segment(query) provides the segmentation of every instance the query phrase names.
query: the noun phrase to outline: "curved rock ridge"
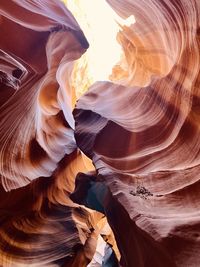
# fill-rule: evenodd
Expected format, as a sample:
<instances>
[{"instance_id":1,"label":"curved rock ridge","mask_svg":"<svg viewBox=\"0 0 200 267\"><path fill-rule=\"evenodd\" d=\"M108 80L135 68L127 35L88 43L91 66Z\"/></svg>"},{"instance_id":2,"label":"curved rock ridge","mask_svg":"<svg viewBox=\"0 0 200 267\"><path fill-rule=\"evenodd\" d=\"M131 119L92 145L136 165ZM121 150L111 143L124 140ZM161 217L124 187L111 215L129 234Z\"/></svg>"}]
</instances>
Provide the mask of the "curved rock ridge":
<instances>
[{"instance_id":1,"label":"curved rock ridge","mask_svg":"<svg viewBox=\"0 0 200 267\"><path fill-rule=\"evenodd\" d=\"M93 259L100 230L96 223L102 220L102 214L90 210L73 203L69 198L69 194L74 190L74 178L79 171L86 172L94 169L91 163L77 148L74 137L74 120L72 114L72 109L74 101L74 93L71 88L70 79L74 61L82 55L88 47L88 43L74 18L62 3L58 1L18 1L0 1L0 28L2 37L0 41L0 174L1 178L0 195L0 266L6 267L29 266L65 266L84 267Z\"/></svg>"},{"instance_id":2,"label":"curved rock ridge","mask_svg":"<svg viewBox=\"0 0 200 267\"><path fill-rule=\"evenodd\" d=\"M75 86L82 81L87 81L87 65L73 65L88 49L88 43L76 20L61 2L56 0L2 0L0 4L0 28L2 37L0 41L0 266L5 267L39 266L86 267L152 267L195 267L200 266L200 215L199 211L200 183L199 171L200 167L199 92L200 77L199 72L200 30L200 0L106 0L123 19L134 15L137 22L129 26L122 26L116 40L121 44L124 52L119 63L112 69L111 82L105 81L94 83L87 93L81 97L74 108L76 100Z\"/></svg>"},{"instance_id":3,"label":"curved rock ridge","mask_svg":"<svg viewBox=\"0 0 200 267\"><path fill-rule=\"evenodd\" d=\"M198 14L199 16L199 1L193 0L187 2L183 1L176 2L171 0L167 1L138 1L126 0L125 2L120 0L106 0L121 17L127 18L134 14L136 22L129 27L123 26L117 37L124 50L124 54L121 61L114 69L111 78L126 86L146 86L150 84L152 79L159 77L163 77L172 72L174 66L180 68L173 74L177 79L185 73L185 62L183 58L186 49L196 55L197 50L196 37L196 32L198 31L199 23ZM198 57L193 58L192 54L189 63L194 67L193 77L195 77L198 66ZM188 65L186 69L190 70L190 65Z\"/></svg>"},{"instance_id":4,"label":"curved rock ridge","mask_svg":"<svg viewBox=\"0 0 200 267\"><path fill-rule=\"evenodd\" d=\"M95 224L103 217L100 214L91 212L73 203L69 198L69 194L73 189L73 180L78 171L87 171L88 169L84 162L80 153L75 152L69 156L66 156L62 161L53 176L48 178L44 177L35 180L26 186L6 193L2 187L0 189L0 211L1 215L0 220L0 266L6 267L9 266L73 266L86 266L91 261L96 249L96 244L99 233L99 228Z\"/></svg>"},{"instance_id":5,"label":"curved rock ridge","mask_svg":"<svg viewBox=\"0 0 200 267\"><path fill-rule=\"evenodd\" d=\"M200 101L199 84L200 79L199 70L199 53L200 49L199 28L200 2L195 0L186 1L136 0L106 0L124 18L134 15L137 22L129 27L124 26L118 36L124 50L124 55L118 65L114 67L112 75L113 82L98 82L91 86L88 92L80 98L73 113L76 121L75 132L76 141L80 149L92 160L97 172L95 177L84 175L81 180L78 175L76 189L72 196L74 200L96 210L101 210L107 217L115 236L122 257L121 262L122 266L130 267L135 266L179 266L184 267L191 266L195 267L200 265L200 258L199 253L200 241L199 184L200 153L199 106ZM97 202L90 201L95 192Z\"/></svg>"},{"instance_id":6,"label":"curved rock ridge","mask_svg":"<svg viewBox=\"0 0 200 267\"><path fill-rule=\"evenodd\" d=\"M61 2L53 0L54 1L1 1L0 8L0 20L1 34L5 37L0 39L0 138L0 172L2 185L6 191L26 185L31 181L41 176L47 177L51 175L58 163L65 154L70 154L76 147L75 141L73 136L74 120L72 114L72 94L70 86L70 77L73 66L73 62L79 58L89 46L80 28L71 14Z\"/></svg>"},{"instance_id":7,"label":"curved rock ridge","mask_svg":"<svg viewBox=\"0 0 200 267\"><path fill-rule=\"evenodd\" d=\"M98 266L104 261L106 265L113 261L117 263L120 256L111 229L105 231L104 227L108 226L105 215L76 204L72 202L69 196L74 189L74 182L76 175L80 172L94 171L94 167L91 162L77 147L74 136L74 120L72 112L76 97L71 79L75 61L81 57L88 47L88 43L75 19L62 3L56 0L40 1L20 1L0 1L0 28L2 36L0 43L0 175L1 179L0 192L0 267L46 266L85 267L90 263ZM102 251L102 246L106 248L106 252ZM118 255L112 250L113 246Z\"/></svg>"}]
</instances>

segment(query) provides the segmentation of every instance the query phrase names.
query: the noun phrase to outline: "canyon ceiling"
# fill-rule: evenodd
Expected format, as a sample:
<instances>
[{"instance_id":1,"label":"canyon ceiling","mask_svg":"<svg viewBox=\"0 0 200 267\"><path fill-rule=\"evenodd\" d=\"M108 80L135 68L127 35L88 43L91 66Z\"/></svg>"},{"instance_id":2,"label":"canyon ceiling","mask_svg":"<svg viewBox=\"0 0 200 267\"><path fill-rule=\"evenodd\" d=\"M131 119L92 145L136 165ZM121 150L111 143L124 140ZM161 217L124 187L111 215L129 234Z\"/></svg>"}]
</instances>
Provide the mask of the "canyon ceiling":
<instances>
[{"instance_id":1,"label":"canyon ceiling","mask_svg":"<svg viewBox=\"0 0 200 267\"><path fill-rule=\"evenodd\" d=\"M109 78L96 81L91 74L92 64L87 61L91 44L79 22L78 13L70 12L70 1L48 0L0 0L0 205L0 267L7 267L87 267L200 267L200 81L200 0L102 0L120 20L116 23L119 29L115 41L120 47L119 61L114 64ZM96 32L102 35L99 55L109 64L109 54L105 52L109 42L103 34L106 29L106 24ZM82 0L73 0L78 7ZM134 22L125 24L134 15Z\"/></svg>"}]
</instances>

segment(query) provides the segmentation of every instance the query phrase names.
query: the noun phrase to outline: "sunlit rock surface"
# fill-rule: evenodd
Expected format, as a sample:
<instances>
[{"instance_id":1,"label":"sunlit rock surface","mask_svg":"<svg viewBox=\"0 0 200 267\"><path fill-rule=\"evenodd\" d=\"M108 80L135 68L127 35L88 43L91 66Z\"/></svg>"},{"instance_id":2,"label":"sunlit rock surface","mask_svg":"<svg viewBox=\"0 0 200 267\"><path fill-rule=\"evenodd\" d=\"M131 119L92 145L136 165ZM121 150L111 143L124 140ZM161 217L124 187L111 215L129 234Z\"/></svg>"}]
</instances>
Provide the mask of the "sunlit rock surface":
<instances>
[{"instance_id":1,"label":"sunlit rock surface","mask_svg":"<svg viewBox=\"0 0 200 267\"><path fill-rule=\"evenodd\" d=\"M70 154L76 147L73 135L74 121L72 115L72 94L70 86L70 74L72 69L73 61L80 57L88 46L86 39L72 15L66 9L64 5L57 1L48 1L44 2L32 1L1 1L1 33L4 38L1 38L0 44L1 50L1 96L0 125L0 129L1 133L0 138L0 171L2 184L6 191L26 185L32 180L41 176L47 177L51 175L55 169L58 162L63 158L65 154Z\"/></svg>"},{"instance_id":2,"label":"sunlit rock surface","mask_svg":"<svg viewBox=\"0 0 200 267\"><path fill-rule=\"evenodd\" d=\"M87 177L78 178L74 198L94 209L100 207L105 213L115 235L118 246L122 256L121 262L123 266L200 266L199 248L200 244L199 181L200 145L199 138L200 134L199 127L199 22L200 1L136 1L107 0L111 5L122 17L126 18L133 14L137 22L129 27L124 26L118 35L118 41L122 44L124 51L120 64L114 67L111 77L114 82L96 82L78 102L74 114L76 122L75 137L78 145L83 152L92 159L97 171L96 178ZM98 203L89 201L91 193L95 191L98 198ZM81 194L82 186L87 187L84 198Z\"/></svg>"},{"instance_id":3,"label":"sunlit rock surface","mask_svg":"<svg viewBox=\"0 0 200 267\"><path fill-rule=\"evenodd\" d=\"M75 98L70 85L70 78L74 60L78 59L88 48L88 44L79 26L71 14L60 1L5 1L0 2L0 28L1 32L0 49L0 174L1 178L0 199L0 266L85 266L92 260L95 250L99 231L96 222L100 220L102 216L78 206L69 199L69 195L74 189L74 178L79 171L87 172L93 168L91 162L77 150L73 132L74 128L74 120L72 114L72 109Z\"/></svg>"},{"instance_id":4,"label":"sunlit rock surface","mask_svg":"<svg viewBox=\"0 0 200 267\"><path fill-rule=\"evenodd\" d=\"M199 176L200 165L199 92L199 26L200 1L196 0L167 0L106 0L115 12L125 20L134 14L136 22L130 25L120 24L120 30L116 38L122 48L121 60L114 66L109 81L97 81L77 102L77 91L82 79L84 86L89 85L91 81L84 55L89 45L80 27L70 12L62 2L55 0L1 0L0 5L0 179L0 266L6 267L31 266L100 267L147 267L200 266L200 220L199 203L200 199ZM105 51L99 51L103 57Z\"/></svg>"}]
</instances>

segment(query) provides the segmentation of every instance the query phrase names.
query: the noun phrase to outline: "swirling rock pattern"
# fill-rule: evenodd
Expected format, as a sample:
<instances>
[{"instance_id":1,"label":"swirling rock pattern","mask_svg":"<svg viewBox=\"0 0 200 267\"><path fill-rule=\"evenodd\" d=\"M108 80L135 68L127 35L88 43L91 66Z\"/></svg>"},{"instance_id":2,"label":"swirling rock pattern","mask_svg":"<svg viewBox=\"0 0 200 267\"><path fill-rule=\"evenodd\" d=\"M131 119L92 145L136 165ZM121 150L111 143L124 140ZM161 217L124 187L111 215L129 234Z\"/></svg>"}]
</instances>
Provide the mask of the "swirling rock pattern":
<instances>
[{"instance_id":1,"label":"swirling rock pattern","mask_svg":"<svg viewBox=\"0 0 200 267\"><path fill-rule=\"evenodd\" d=\"M132 1L108 0L109 4L124 18L134 15L137 22L129 27L123 27L117 38L125 51L122 60L114 69L111 77L114 83L108 82L96 82L78 102L74 114L76 122L75 134L78 145L83 152L92 159L97 171L97 176L92 178L88 176L84 183L88 185L85 196L81 195L83 180L79 178L73 198L96 210L99 206L106 215L115 235L122 257L121 262L123 266L200 266L199 252L200 244L199 183L200 144L199 139L199 36L199 22L200 1L172 1L174 0L162 1L156 0ZM99 196L97 205L89 201L91 195L94 190Z\"/></svg>"},{"instance_id":2,"label":"swirling rock pattern","mask_svg":"<svg viewBox=\"0 0 200 267\"><path fill-rule=\"evenodd\" d=\"M93 84L87 93L80 98L73 111L76 96L71 81L74 63L88 48L87 40L73 16L62 3L56 0L8 0L2 0L0 4L0 28L1 32L0 49L0 250L0 265L4 267L12 266L60 266L71 267L98 266L147 267L200 266L200 255L199 172L200 167L199 116L199 56L200 2L196 0L107 0L111 7L124 19L134 14L137 22L130 26L122 26L117 38L123 49L121 60L113 69L110 82L106 81ZM112 230L104 230L107 226L105 216ZM82 75L87 75L86 71L76 70ZM105 254L100 248L105 246Z\"/></svg>"},{"instance_id":3,"label":"swirling rock pattern","mask_svg":"<svg viewBox=\"0 0 200 267\"><path fill-rule=\"evenodd\" d=\"M80 207L72 202L68 197L74 186L74 178L78 172L91 170L92 164L77 150L73 132L74 124L72 113L73 93L70 86L70 76L73 66L73 62L83 54L88 46L87 42L79 26L71 14L61 2L57 1L8 1L0 2L0 28L2 37L0 41L0 175L1 182L0 199L0 266L86 266L91 260L95 252L98 230L94 223L103 216Z\"/></svg>"},{"instance_id":4,"label":"swirling rock pattern","mask_svg":"<svg viewBox=\"0 0 200 267\"><path fill-rule=\"evenodd\" d=\"M0 168L1 180L5 190L11 190L26 185L31 181L41 176L50 176L55 169L58 162L62 159L64 155L72 152L76 147L73 135L74 120L71 113L72 105L69 82L73 61L80 57L88 46L86 39L72 15L66 9L64 5L56 1L48 1L44 2L32 1L1 1L1 31L5 38L1 38L0 46L1 48L1 92L3 96L1 99L0 124L0 159L1 163Z\"/></svg>"}]
</instances>

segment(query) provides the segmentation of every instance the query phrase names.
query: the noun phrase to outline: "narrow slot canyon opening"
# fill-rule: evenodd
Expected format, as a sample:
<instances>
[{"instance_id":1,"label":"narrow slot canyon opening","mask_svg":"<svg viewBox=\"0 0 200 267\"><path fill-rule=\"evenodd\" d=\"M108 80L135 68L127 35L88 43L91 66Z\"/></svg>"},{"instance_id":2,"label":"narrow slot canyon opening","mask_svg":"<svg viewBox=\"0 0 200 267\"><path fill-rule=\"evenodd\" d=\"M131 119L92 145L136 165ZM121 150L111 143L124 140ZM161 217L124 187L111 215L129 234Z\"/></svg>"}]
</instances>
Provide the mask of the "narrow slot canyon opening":
<instances>
[{"instance_id":1,"label":"narrow slot canyon opening","mask_svg":"<svg viewBox=\"0 0 200 267\"><path fill-rule=\"evenodd\" d=\"M110 80L109 76L112 74L112 69L120 60L121 56L123 53L122 48L116 38L119 31L122 25L128 26L135 23L135 17L131 16L125 20L120 17L109 5L106 1L98 0L93 1L89 0L66 0L65 3L68 8L72 13L78 22L86 37L90 45L87 51L77 62L74 67L72 78L72 85L76 90L77 98L79 98L83 93L87 91L90 86L97 81L101 81Z\"/></svg>"}]
</instances>

